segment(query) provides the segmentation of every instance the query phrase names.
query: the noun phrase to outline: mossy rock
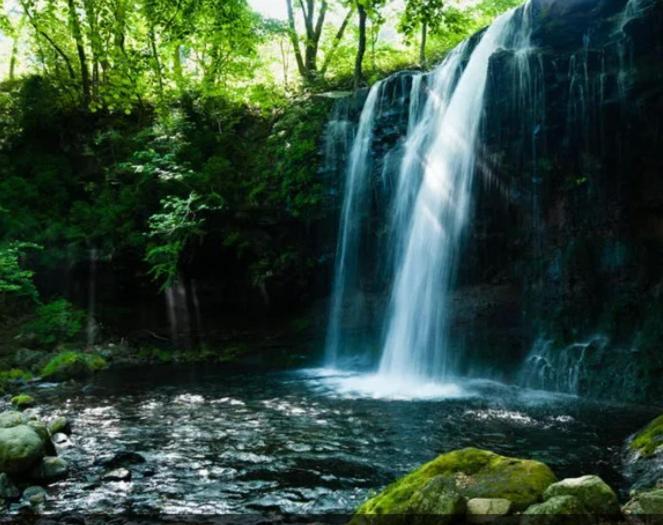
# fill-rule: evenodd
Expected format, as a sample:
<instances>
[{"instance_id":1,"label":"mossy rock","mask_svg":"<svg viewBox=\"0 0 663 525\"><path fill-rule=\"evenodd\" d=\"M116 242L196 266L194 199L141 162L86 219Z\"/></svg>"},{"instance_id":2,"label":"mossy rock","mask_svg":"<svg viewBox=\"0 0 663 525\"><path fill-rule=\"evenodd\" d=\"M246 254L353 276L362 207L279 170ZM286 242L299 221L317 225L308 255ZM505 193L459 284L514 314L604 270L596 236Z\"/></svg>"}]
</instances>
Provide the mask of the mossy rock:
<instances>
[{"instance_id":1,"label":"mossy rock","mask_svg":"<svg viewBox=\"0 0 663 525\"><path fill-rule=\"evenodd\" d=\"M473 448L467 448L447 453L422 466L386 488L383 492L369 500L359 507L356 514L413 514L420 513L420 501L422 492L430 491L430 482L434 479L434 487L438 494L458 494L466 499L479 498L497 498L506 499L512 502L514 510L522 510L539 501L547 487L556 481L556 477L549 467L539 462L502 456L492 452Z\"/></svg>"},{"instance_id":2,"label":"mossy rock","mask_svg":"<svg viewBox=\"0 0 663 525\"><path fill-rule=\"evenodd\" d=\"M67 435L71 435L72 431L72 426L70 421L66 418L62 416L58 416L53 419L48 425L48 430L50 435L54 435L59 433Z\"/></svg>"},{"instance_id":3,"label":"mossy rock","mask_svg":"<svg viewBox=\"0 0 663 525\"><path fill-rule=\"evenodd\" d=\"M630 449L643 457L649 457L655 454L659 448L663 447L663 414L653 421L642 430L635 435L629 444Z\"/></svg>"},{"instance_id":4,"label":"mossy rock","mask_svg":"<svg viewBox=\"0 0 663 525\"><path fill-rule=\"evenodd\" d=\"M533 505L526 509L523 514L528 515L573 515L577 516L585 514L584 508L580 501L573 496L565 495L552 497L541 503Z\"/></svg>"},{"instance_id":5,"label":"mossy rock","mask_svg":"<svg viewBox=\"0 0 663 525\"><path fill-rule=\"evenodd\" d=\"M572 496L576 498L587 512L591 514L606 515L614 515L618 514L620 510L617 495L600 477L593 475L587 475L576 478L567 478L551 485L544 491L544 499L548 500L555 497L564 496Z\"/></svg>"},{"instance_id":6,"label":"mossy rock","mask_svg":"<svg viewBox=\"0 0 663 525\"><path fill-rule=\"evenodd\" d=\"M20 410L26 409L35 405L35 399L31 396L27 394L19 394L11 398L11 404Z\"/></svg>"},{"instance_id":7,"label":"mossy rock","mask_svg":"<svg viewBox=\"0 0 663 525\"><path fill-rule=\"evenodd\" d=\"M44 367L41 371L41 374L44 379L55 381L64 381L72 379L83 379L92 375L97 371L107 367L107 362L102 356L95 354L70 351L65 351L54 356Z\"/></svg>"},{"instance_id":8,"label":"mossy rock","mask_svg":"<svg viewBox=\"0 0 663 525\"><path fill-rule=\"evenodd\" d=\"M9 428L17 426L25 423L26 419L20 412L14 411L5 411L0 414L0 428Z\"/></svg>"},{"instance_id":9,"label":"mossy rock","mask_svg":"<svg viewBox=\"0 0 663 525\"><path fill-rule=\"evenodd\" d=\"M20 425L9 428L4 428L0 429L0 471L12 475L20 474L28 470L41 460L44 455L44 442L42 438L36 430L30 426L26 425Z\"/></svg>"},{"instance_id":10,"label":"mossy rock","mask_svg":"<svg viewBox=\"0 0 663 525\"><path fill-rule=\"evenodd\" d=\"M640 514L658 516L663 515L663 488L659 488L653 490L637 493L629 502L624 505L623 510L624 514Z\"/></svg>"}]
</instances>

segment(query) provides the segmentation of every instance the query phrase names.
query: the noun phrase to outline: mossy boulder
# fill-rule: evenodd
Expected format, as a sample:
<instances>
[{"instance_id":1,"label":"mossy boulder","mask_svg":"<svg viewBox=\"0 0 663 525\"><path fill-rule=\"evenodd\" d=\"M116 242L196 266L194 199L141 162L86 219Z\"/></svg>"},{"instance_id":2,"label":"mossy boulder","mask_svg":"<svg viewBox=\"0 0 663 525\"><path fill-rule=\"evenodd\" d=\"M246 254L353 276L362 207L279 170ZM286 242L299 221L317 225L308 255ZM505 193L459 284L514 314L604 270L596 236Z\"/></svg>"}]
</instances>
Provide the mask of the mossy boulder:
<instances>
[{"instance_id":1,"label":"mossy boulder","mask_svg":"<svg viewBox=\"0 0 663 525\"><path fill-rule=\"evenodd\" d=\"M0 414L0 428L9 428L17 426L22 424L26 421L22 414L16 411L6 411L1 413Z\"/></svg>"},{"instance_id":2,"label":"mossy boulder","mask_svg":"<svg viewBox=\"0 0 663 525\"><path fill-rule=\"evenodd\" d=\"M9 428L4 428L0 429L0 472L4 472L10 475L21 474L28 470L40 461L44 455L44 442L42 438L35 429L27 425L20 425Z\"/></svg>"},{"instance_id":3,"label":"mossy boulder","mask_svg":"<svg viewBox=\"0 0 663 525\"><path fill-rule=\"evenodd\" d=\"M506 499L513 503L513 510L522 510L540 500L546 488L557 480L548 466L540 462L502 456L492 452L473 448L467 448L447 453L424 465L389 486L381 493L367 501L357 509L357 514L415 514L424 512L423 502L428 502L431 494L457 494L466 499L479 498L497 498Z\"/></svg>"},{"instance_id":4,"label":"mossy boulder","mask_svg":"<svg viewBox=\"0 0 663 525\"><path fill-rule=\"evenodd\" d=\"M45 379L53 381L66 381L72 379L83 379L92 375L97 371L107 367L107 362L102 356L95 354L70 351L65 351L56 355L45 365L41 371L41 375Z\"/></svg>"},{"instance_id":5,"label":"mossy boulder","mask_svg":"<svg viewBox=\"0 0 663 525\"><path fill-rule=\"evenodd\" d=\"M556 496L546 500L543 503L535 504L526 509L523 514L528 515L581 515L585 514L584 508L580 501L573 496L564 495L562 496Z\"/></svg>"},{"instance_id":6,"label":"mossy boulder","mask_svg":"<svg viewBox=\"0 0 663 525\"><path fill-rule=\"evenodd\" d=\"M634 452L643 457L650 457L656 453L660 448L663 449L663 416L662 414L634 436L629 444L629 448Z\"/></svg>"},{"instance_id":7,"label":"mossy boulder","mask_svg":"<svg viewBox=\"0 0 663 525\"><path fill-rule=\"evenodd\" d=\"M586 512L591 514L608 515L614 515L619 513L619 505L617 495L600 477L593 475L587 475L576 478L567 478L551 485L544 491L544 498L546 501L553 498L563 496L572 496L576 498Z\"/></svg>"},{"instance_id":8,"label":"mossy boulder","mask_svg":"<svg viewBox=\"0 0 663 525\"><path fill-rule=\"evenodd\" d=\"M71 422L66 418L62 416L58 416L53 419L48 425L48 430L50 435L60 434L71 435L72 429Z\"/></svg>"},{"instance_id":9,"label":"mossy boulder","mask_svg":"<svg viewBox=\"0 0 663 525\"><path fill-rule=\"evenodd\" d=\"M624 506L622 510L625 514L663 515L663 488L660 488L652 490L638 493L628 502Z\"/></svg>"},{"instance_id":10,"label":"mossy boulder","mask_svg":"<svg viewBox=\"0 0 663 525\"><path fill-rule=\"evenodd\" d=\"M19 394L11 398L11 404L20 410L31 407L35 405L35 399L31 396L27 394Z\"/></svg>"}]
</instances>

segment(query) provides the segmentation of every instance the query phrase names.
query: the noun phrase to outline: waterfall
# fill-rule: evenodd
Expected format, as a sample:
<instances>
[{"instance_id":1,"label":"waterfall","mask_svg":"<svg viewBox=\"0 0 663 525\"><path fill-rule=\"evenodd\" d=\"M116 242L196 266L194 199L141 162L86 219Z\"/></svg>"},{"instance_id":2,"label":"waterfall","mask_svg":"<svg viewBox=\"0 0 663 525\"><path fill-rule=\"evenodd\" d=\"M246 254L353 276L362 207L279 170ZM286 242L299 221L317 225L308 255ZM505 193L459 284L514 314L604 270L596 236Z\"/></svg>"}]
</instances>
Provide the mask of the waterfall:
<instances>
[{"instance_id":1,"label":"waterfall","mask_svg":"<svg viewBox=\"0 0 663 525\"><path fill-rule=\"evenodd\" d=\"M471 206L470 195L476 160L476 143L482 117L483 101L491 56L502 47L526 55L529 48L530 8L528 4L496 19L476 44L468 41L461 44L430 74L412 74L407 100L407 125L404 141L377 157L373 137L387 80L373 85L366 98L347 162L326 348L327 365L337 367L341 353L351 344L343 327L344 319L355 319L364 299L359 284L358 265L373 165L381 162L384 187L389 189L386 222L388 241L378 260L386 266L390 292L384 319L379 375L417 380L440 380L453 371L446 340L450 289L455 271L463 231ZM528 59L519 57L516 66L519 82L527 78ZM328 156L330 132L328 127L326 151ZM397 155L397 169L389 169Z\"/></svg>"},{"instance_id":2,"label":"waterfall","mask_svg":"<svg viewBox=\"0 0 663 525\"><path fill-rule=\"evenodd\" d=\"M341 212L334 281L326 345L326 361L329 366L337 366L341 350L346 343L342 327L345 309L351 303L355 308L360 307L361 299L357 283L358 275L357 268L360 237L360 219L364 206L364 202L368 182L367 178L370 171L370 156L376 112L383 83L379 82L370 89L360 117L359 124L347 162L347 174L345 182L343 204ZM332 161L336 160L337 151L334 147L340 137L343 142L348 138L348 126L347 115L340 119L338 114L328 125L326 143L328 160L333 155Z\"/></svg>"},{"instance_id":3,"label":"waterfall","mask_svg":"<svg viewBox=\"0 0 663 525\"><path fill-rule=\"evenodd\" d=\"M432 76L430 93L422 117L409 135L400 177L401 185L413 185L413 176L419 172L421 180L410 213L404 213L409 207L410 191L399 192L396 203L397 214L408 217L395 223L396 230L403 228L404 233L399 235L402 246L395 247L399 254L387 318L384 344L379 374L405 381L440 380L453 373L453 359L447 344L449 298L462 234L471 206L470 195L476 160L476 141L482 114L484 95L490 59L494 52L503 47L520 50L529 48L529 7L521 9L522 17L514 16L517 11L511 11L498 18L487 30L474 50L458 79L458 74L464 54L463 46L447 58Z\"/></svg>"}]
</instances>

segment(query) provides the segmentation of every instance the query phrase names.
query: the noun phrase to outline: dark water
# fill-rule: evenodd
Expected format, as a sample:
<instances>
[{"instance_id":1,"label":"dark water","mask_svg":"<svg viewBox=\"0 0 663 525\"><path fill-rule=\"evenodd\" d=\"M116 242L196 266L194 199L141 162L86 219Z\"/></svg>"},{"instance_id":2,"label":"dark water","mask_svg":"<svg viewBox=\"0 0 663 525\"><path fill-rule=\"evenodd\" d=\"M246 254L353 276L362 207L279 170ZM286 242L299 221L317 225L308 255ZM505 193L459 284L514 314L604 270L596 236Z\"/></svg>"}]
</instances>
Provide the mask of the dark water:
<instances>
[{"instance_id":1,"label":"dark water","mask_svg":"<svg viewBox=\"0 0 663 525\"><path fill-rule=\"evenodd\" d=\"M75 423L71 444L60 451L75 467L70 478L50 487L45 511L199 513L203 514L268 512L319 513L353 510L371 490L378 490L396 477L443 452L464 446L476 446L511 455L535 458L547 462L560 477L596 472L616 487L625 488L618 471L620 450L624 438L653 416L651 409L602 405L485 383L471 385L472 397L442 400L404 401L344 397L331 391L315 374L224 372L210 368L166 368L102 374L85 392L73 391L64 404L61 393L53 393L53 405L42 405L42 415L64 414ZM128 482L99 481L106 469L98 462L119 451L137 451L147 459L145 464L132 466L133 478Z\"/></svg>"}]
</instances>

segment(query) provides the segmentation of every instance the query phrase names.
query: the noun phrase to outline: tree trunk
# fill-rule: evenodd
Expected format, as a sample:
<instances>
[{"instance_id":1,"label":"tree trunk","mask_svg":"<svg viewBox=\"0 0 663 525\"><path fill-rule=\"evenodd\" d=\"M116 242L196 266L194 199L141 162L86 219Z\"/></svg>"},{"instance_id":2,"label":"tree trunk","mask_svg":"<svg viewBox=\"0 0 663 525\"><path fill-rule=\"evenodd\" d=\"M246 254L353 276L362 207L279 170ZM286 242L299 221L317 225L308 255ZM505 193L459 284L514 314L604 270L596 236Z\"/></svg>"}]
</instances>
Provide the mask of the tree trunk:
<instances>
[{"instance_id":1,"label":"tree trunk","mask_svg":"<svg viewBox=\"0 0 663 525\"><path fill-rule=\"evenodd\" d=\"M421 34L420 51L419 62L422 67L426 67L426 54L427 32L427 22L425 21L422 23Z\"/></svg>"},{"instance_id":2,"label":"tree trunk","mask_svg":"<svg viewBox=\"0 0 663 525\"><path fill-rule=\"evenodd\" d=\"M181 58L181 46L178 42L175 46L173 53L173 71L176 84L181 92L184 91L184 79Z\"/></svg>"},{"instance_id":3,"label":"tree trunk","mask_svg":"<svg viewBox=\"0 0 663 525\"><path fill-rule=\"evenodd\" d=\"M299 42L292 5L292 0L286 0L287 14L288 14L289 34L293 48L299 72L302 78L306 79L307 73L303 57L300 49Z\"/></svg>"},{"instance_id":4,"label":"tree trunk","mask_svg":"<svg viewBox=\"0 0 663 525\"><path fill-rule=\"evenodd\" d=\"M163 94L163 83L161 63L158 52L158 49L156 43L156 37L153 26L150 26L148 33L152 55L154 63L154 69L158 84L160 97Z\"/></svg>"},{"instance_id":5,"label":"tree trunk","mask_svg":"<svg viewBox=\"0 0 663 525\"><path fill-rule=\"evenodd\" d=\"M364 79L363 70L363 60L366 49L366 27L367 13L365 8L359 4L358 9L359 22L358 26L359 32L359 38L357 51L354 70L354 88L357 89L359 88Z\"/></svg>"},{"instance_id":6,"label":"tree trunk","mask_svg":"<svg viewBox=\"0 0 663 525\"><path fill-rule=\"evenodd\" d=\"M16 32L14 36L11 52L11 55L9 67L9 81L14 80L15 76L15 72L17 61L18 49L18 45L20 37L25 21L26 15L23 15L20 20L16 28Z\"/></svg>"},{"instance_id":7,"label":"tree trunk","mask_svg":"<svg viewBox=\"0 0 663 525\"><path fill-rule=\"evenodd\" d=\"M336 34L331 48L324 58L324 62L320 71L320 75L323 77L342 39L346 29L352 16L354 12L354 7L352 7L347 13L343 21Z\"/></svg>"},{"instance_id":8,"label":"tree trunk","mask_svg":"<svg viewBox=\"0 0 663 525\"><path fill-rule=\"evenodd\" d=\"M69 14L72 34L75 42L80 68L81 82L83 101L86 108L89 104L90 100L90 81L86 55L81 30L80 23L74 2L74 0L68 0Z\"/></svg>"}]
</instances>

